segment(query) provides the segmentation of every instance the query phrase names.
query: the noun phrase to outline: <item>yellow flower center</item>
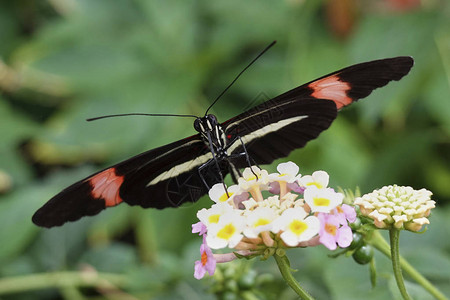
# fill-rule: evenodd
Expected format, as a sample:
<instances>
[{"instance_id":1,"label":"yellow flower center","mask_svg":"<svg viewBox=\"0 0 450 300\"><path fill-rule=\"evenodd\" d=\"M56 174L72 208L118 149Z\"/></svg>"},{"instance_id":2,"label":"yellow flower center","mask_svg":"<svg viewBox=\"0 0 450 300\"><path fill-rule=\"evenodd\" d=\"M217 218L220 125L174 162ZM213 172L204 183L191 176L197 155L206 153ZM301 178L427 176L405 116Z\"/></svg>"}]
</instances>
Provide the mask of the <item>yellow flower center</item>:
<instances>
[{"instance_id":1,"label":"yellow flower center","mask_svg":"<svg viewBox=\"0 0 450 300\"><path fill-rule=\"evenodd\" d=\"M330 200L326 198L324 198L314 197L313 199L315 207L316 206L329 206L330 204Z\"/></svg>"},{"instance_id":2,"label":"yellow flower center","mask_svg":"<svg viewBox=\"0 0 450 300\"><path fill-rule=\"evenodd\" d=\"M217 237L218 237L222 239L229 240L233 235L236 231L236 230L235 226L231 223L226 225L218 232Z\"/></svg>"},{"instance_id":3,"label":"yellow flower center","mask_svg":"<svg viewBox=\"0 0 450 300\"><path fill-rule=\"evenodd\" d=\"M320 189L324 187L319 183L314 181L315 182L310 182L305 185L310 186L315 186Z\"/></svg>"},{"instance_id":4,"label":"yellow flower center","mask_svg":"<svg viewBox=\"0 0 450 300\"><path fill-rule=\"evenodd\" d=\"M215 215L210 215L208 219L209 223L218 223L220 216L219 214L213 214Z\"/></svg>"},{"instance_id":5,"label":"yellow flower center","mask_svg":"<svg viewBox=\"0 0 450 300\"><path fill-rule=\"evenodd\" d=\"M256 223L255 222L253 227L256 228L256 227L266 225L270 223L270 220L266 219L260 218Z\"/></svg>"},{"instance_id":6,"label":"yellow flower center","mask_svg":"<svg viewBox=\"0 0 450 300\"><path fill-rule=\"evenodd\" d=\"M234 193L230 193L230 192L228 193L229 197L228 198L227 193L225 193L221 196L219 198L219 202L224 202L228 200L233 194Z\"/></svg>"},{"instance_id":7,"label":"yellow flower center","mask_svg":"<svg viewBox=\"0 0 450 300\"><path fill-rule=\"evenodd\" d=\"M338 214L339 212L339 214L344 212L342 208L339 206L336 207Z\"/></svg>"},{"instance_id":8,"label":"yellow flower center","mask_svg":"<svg viewBox=\"0 0 450 300\"><path fill-rule=\"evenodd\" d=\"M290 223L289 228L292 232L298 236L302 234L307 228L307 224L304 222L298 220L294 220Z\"/></svg>"},{"instance_id":9,"label":"yellow flower center","mask_svg":"<svg viewBox=\"0 0 450 300\"><path fill-rule=\"evenodd\" d=\"M255 176L251 176L249 177L248 177L244 180L249 181L255 180L258 178Z\"/></svg>"},{"instance_id":10,"label":"yellow flower center","mask_svg":"<svg viewBox=\"0 0 450 300\"><path fill-rule=\"evenodd\" d=\"M325 231L330 234L334 236L335 236L337 232L337 227L335 225L327 224L329 223L325 224Z\"/></svg>"}]
</instances>

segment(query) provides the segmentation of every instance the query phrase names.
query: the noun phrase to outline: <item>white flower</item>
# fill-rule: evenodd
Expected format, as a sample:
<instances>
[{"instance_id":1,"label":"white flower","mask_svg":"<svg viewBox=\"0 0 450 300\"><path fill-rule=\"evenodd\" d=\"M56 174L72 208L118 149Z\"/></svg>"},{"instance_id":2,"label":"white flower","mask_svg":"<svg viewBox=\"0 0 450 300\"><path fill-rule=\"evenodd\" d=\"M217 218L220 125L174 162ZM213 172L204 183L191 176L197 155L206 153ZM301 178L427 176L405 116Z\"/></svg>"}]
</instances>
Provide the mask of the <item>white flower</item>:
<instances>
[{"instance_id":1,"label":"white flower","mask_svg":"<svg viewBox=\"0 0 450 300\"><path fill-rule=\"evenodd\" d=\"M261 189L268 189L268 173L266 170L262 170L255 166L252 166L251 169L249 167L245 168L243 172L242 177L238 178L238 183L240 188L244 191L248 191L255 187L259 187Z\"/></svg>"},{"instance_id":2,"label":"white flower","mask_svg":"<svg viewBox=\"0 0 450 300\"><path fill-rule=\"evenodd\" d=\"M272 232L277 233L282 232L280 236L285 244L292 247L297 246L301 242L310 240L313 237L318 233L320 228L320 224L318 218L314 216L305 217L308 215L303 208L300 207L296 208L290 208L284 211L273 223Z\"/></svg>"},{"instance_id":3,"label":"white flower","mask_svg":"<svg viewBox=\"0 0 450 300\"><path fill-rule=\"evenodd\" d=\"M208 194L211 199L212 200L217 203L222 202L227 202L228 200L233 198L239 191L239 186L237 185L233 185L225 189L225 187L223 183L218 183L214 185L213 185Z\"/></svg>"},{"instance_id":4,"label":"white flower","mask_svg":"<svg viewBox=\"0 0 450 300\"><path fill-rule=\"evenodd\" d=\"M221 216L218 223L210 224L206 238L207 245L213 249L218 249L227 247L233 248L240 242L243 237L242 232L245 226L245 218L235 211L231 211Z\"/></svg>"},{"instance_id":5,"label":"white flower","mask_svg":"<svg viewBox=\"0 0 450 300\"><path fill-rule=\"evenodd\" d=\"M406 215L393 215L392 217L395 222L394 223L394 227L400 229L403 227L403 223L408 221L408 219Z\"/></svg>"},{"instance_id":6,"label":"white flower","mask_svg":"<svg viewBox=\"0 0 450 300\"><path fill-rule=\"evenodd\" d=\"M211 208L207 209L204 208L197 212L197 217L208 229L209 231L209 226L212 224L217 224L222 215L223 215L234 210L233 209L228 203L224 202L219 202L219 203L212 205Z\"/></svg>"},{"instance_id":7,"label":"white flower","mask_svg":"<svg viewBox=\"0 0 450 300\"><path fill-rule=\"evenodd\" d=\"M273 195L275 196L271 196L264 200L260 205L273 208L279 208L281 203L278 195Z\"/></svg>"},{"instance_id":8,"label":"white flower","mask_svg":"<svg viewBox=\"0 0 450 300\"><path fill-rule=\"evenodd\" d=\"M355 199L354 204L359 205L362 214L371 217L374 221L375 226L382 228L389 228L394 227L398 229L405 229L413 231L417 231L421 229L423 225L430 223L426 217L430 214L431 209L435 207L435 201L430 199L432 193L426 189L416 190L408 186L386 186L372 192L364 195Z\"/></svg>"},{"instance_id":9,"label":"white flower","mask_svg":"<svg viewBox=\"0 0 450 300\"><path fill-rule=\"evenodd\" d=\"M249 199L242 202L242 203L244 206L246 211L250 211L255 208L258 207L258 202L257 202L252 198Z\"/></svg>"},{"instance_id":10,"label":"white flower","mask_svg":"<svg viewBox=\"0 0 450 300\"><path fill-rule=\"evenodd\" d=\"M422 218L413 219L412 222L405 224L405 228L408 230L413 231L419 231L422 227L422 226L426 224L430 224L429 220L425 217L420 217Z\"/></svg>"},{"instance_id":11,"label":"white flower","mask_svg":"<svg viewBox=\"0 0 450 300\"><path fill-rule=\"evenodd\" d=\"M293 207L297 203L303 203L303 199L299 200L297 200L295 199L299 196L295 194L289 192L282 197L282 200L280 204L280 210L284 211L285 209Z\"/></svg>"},{"instance_id":12,"label":"white flower","mask_svg":"<svg viewBox=\"0 0 450 300\"><path fill-rule=\"evenodd\" d=\"M328 186L329 180L329 175L324 171L316 171L311 175L306 175L298 179L298 184L302 187L309 188L307 187L315 186L320 189L322 188L326 188Z\"/></svg>"},{"instance_id":13,"label":"white flower","mask_svg":"<svg viewBox=\"0 0 450 300\"><path fill-rule=\"evenodd\" d=\"M251 198L248 200L242 202L245 208L244 214L246 214L260 207L265 207L270 208L276 211L285 210L281 207L283 207L286 201L281 202L278 195L274 195L274 196L267 197L267 199L265 199L259 202Z\"/></svg>"},{"instance_id":14,"label":"white flower","mask_svg":"<svg viewBox=\"0 0 450 300\"><path fill-rule=\"evenodd\" d=\"M335 192L332 188L326 188L320 189L315 186L310 186L305 190L304 195L304 199L305 201L311 209L312 212L321 212L328 213L342 203L344 196L342 193Z\"/></svg>"},{"instance_id":15,"label":"white flower","mask_svg":"<svg viewBox=\"0 0 450 300\"><path fill-rule=\"evenodd\" d=\"M272 221L279 216L274 210L268 207L259 207L246 215L246 222L247 226L244 231L244 235L250 238L254 238L258 237L259 233L266 231L270 231L272 228Z\"/></svg>"},{"instance_id":16,"label":"white flower","mask_svg":"<svg viewBox=\"0 0 450 300\"><path fill-rule=\"evenodd\" d=\"M294 163L290 161L285 163L280 163L277 167L277 169L279 173L273 173L269 175L269 179L272 181L284 181L288 183L292 183L293 182L300 178L301 176L302 175L298 174L299 171L299 167Z\"/></svg>"}]
</instances>

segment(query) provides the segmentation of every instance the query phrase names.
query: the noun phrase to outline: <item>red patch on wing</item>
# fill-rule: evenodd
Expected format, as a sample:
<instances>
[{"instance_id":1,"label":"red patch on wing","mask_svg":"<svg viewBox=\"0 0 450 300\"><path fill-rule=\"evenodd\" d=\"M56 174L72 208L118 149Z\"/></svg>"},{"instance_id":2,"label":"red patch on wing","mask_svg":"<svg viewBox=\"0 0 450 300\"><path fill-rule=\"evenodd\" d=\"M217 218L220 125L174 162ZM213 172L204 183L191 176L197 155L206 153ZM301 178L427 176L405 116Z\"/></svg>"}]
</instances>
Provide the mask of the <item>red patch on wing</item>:
<instances>
[{"instance_id":1,"label":"red patch on wing","mask_svg":"<svg viewBox=\"0 0 450 300\"><path fill-rule=\"evenodd\" d=\"M119 191L120 187L124 180L124 176L118 176L115 171L115 168L110 168L101 172L89 179L89 182L93 189L92 190L91 194L94 198L99 199L104 199L106 207L114 206L119 204L123 201L120 196Z\"/></svg>"},{"instance_id":2,"label":"red patch on wing","mask_svg":"<svg viewBox=\"0 0 450 300\"><path fill-rule=\"evenodd\" d=\"M353 99L347 95L347 91L351 89L351 86L346 82L340 81L338 75L333 75L310 83L308 87L313 90L312 96L319 99L328 99L334 101L338 109L350 104L353 102Z\"/></svg>"}]
</instances>

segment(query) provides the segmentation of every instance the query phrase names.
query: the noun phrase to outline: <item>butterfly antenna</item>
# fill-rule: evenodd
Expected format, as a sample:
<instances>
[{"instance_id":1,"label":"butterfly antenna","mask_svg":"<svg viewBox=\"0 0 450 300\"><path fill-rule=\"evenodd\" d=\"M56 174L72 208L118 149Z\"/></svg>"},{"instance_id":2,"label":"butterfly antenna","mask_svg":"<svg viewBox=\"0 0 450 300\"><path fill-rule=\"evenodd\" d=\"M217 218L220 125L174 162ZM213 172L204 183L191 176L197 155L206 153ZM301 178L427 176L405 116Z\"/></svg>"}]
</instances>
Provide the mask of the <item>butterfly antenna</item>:
<instances>
[{"instance_id":1,"label":"butterfly antenna","mask_svg":"<svg viewBox=\"0 0 450 300\"><path fill-rule=\"evenodd\" d=\"M212 107L226 92L237 80L252 64L276 43L276 41L274 41L270 44L259 54L239 73L235 78L223 91L213 102L208 108L205 113L205 117L206 116L208 112Z\"/></svg>"},{"instance_id":2,"label":"butterfly antenna","mask_svg":"<svg viewBox=\"0 0 450 300\"><path fill-rule=\"evenodd\" d=\"M124 114L117 114L107 115L91 118L86 119L86 121L93 121L101 119L116 117L129 116L137 116L135 115L142 116L160 116L179 117L189 117L198 118L198 117L194 115L174 114L157 114L139 113L128 113Z\"/></svg>"}]
</instances>

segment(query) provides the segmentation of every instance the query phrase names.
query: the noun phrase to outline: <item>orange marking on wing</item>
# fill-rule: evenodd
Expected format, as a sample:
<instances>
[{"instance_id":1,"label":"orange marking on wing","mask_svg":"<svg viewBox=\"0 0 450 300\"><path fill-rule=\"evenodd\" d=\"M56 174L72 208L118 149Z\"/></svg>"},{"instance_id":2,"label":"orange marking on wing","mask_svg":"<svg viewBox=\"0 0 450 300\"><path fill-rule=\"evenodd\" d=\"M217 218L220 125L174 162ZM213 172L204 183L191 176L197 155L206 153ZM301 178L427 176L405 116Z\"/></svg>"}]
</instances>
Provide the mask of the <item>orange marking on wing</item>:
<instances>
[{"instance_id":1,"label":"orange marking on wing","mask_svg":"<svg viewBox=\"0 0 450 300\"><path fill-rule=\"evenodd\" d=\"M327 77L309 84L309 88L313 90L312 96L321 99L328 99L334 101L338 109L342 108L342 107L352 103L352 99L347 95L347 91L351 89L351 86L346 82L340 81L338 75L332 75L334 76Z\"/></svg>"},{"instance_id":2,"label":"orange marking on wing","mask_svg":"<svg viewBox=\"0 0 450 300\"><path fill-rule=\"evenodd\" d=\"M89 182L93 189L91 193L92 196L97 199L104 199L106 207L114 206L119 204L123 201L119 194L119 189L124 180L124 177L116 175L114 168L110 168L96 175L89 179Z\"/></svg>"}]
</instances>

